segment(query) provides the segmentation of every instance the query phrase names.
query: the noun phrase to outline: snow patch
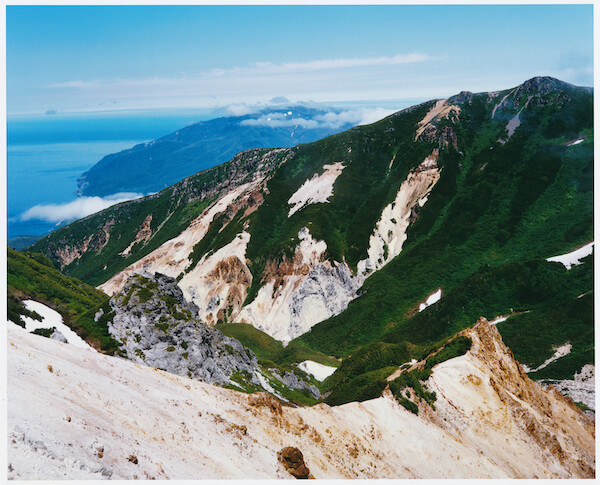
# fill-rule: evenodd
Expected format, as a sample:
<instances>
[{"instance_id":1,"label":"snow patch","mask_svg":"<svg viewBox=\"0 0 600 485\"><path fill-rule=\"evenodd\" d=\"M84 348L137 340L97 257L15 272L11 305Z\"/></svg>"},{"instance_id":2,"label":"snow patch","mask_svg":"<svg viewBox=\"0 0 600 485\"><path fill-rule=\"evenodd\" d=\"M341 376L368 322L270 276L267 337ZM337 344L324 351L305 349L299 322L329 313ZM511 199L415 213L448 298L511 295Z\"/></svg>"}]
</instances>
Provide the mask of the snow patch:
<instances>
[{"instance_id":1,"label":"snow patch","mask_svg":"<svg viewBox=\"0 0 600 485\"><path fill-rule=\"evenodd\" d=\"M333 186L336 180L342 172L345 167L341 161L336 163L324 165L323 168L326 171L320 175L315 174L312 178L304 182L300 188L290 197L287 203L293 205L289 211L288 217L290 217L296 212L302 209L304 206L316 203L327 203L329 198L333 195Z\"/></svg>"},{"instance_id":2,"label":"snow patch","mask_svg":"<svg viewBox=\"0 0 600 485\"><path fill-rule=\"evenodd\" d=\"M539 366L533 370L526 365L521 365L526 373L531 373L536 372L546 367L551 363L558 359L567 355L571 352L572 346L569 342L555 349L555 351L553 355Z\"/></svg>"},{"instance_id":3,"label":"snow patch","mask_svg":"<svg viewBox=\"0 0 600 485\"><path fill-rule=\"evenodd\" d=\"M319 381L324 381L328 377L334 373L338 369L335 367L329 366L317 363L317 362L307 360L298 364L298 368L312 375Z\"/></svg>"},{"instance_id":4,"label":"snow patch","mask_svg":"<svg viewBox=\"0 0 600 485\"><path fill-rule=\"evenodd\" d=\"M440 300L442 296L442 290L440 287L436 292L432 293L426 300L426 301L420 304L419 308L419 312L420 312L424 310L428 307L432 305Z\"/></svg>"},{"instance_id":5,"label":"snow patch","mask_svg":"<svg viewBox=\"0 0 600 485\"><path fill-rule=\"evenodd\" d=\"M30 300L23 300L24 305L28 310L33 311L40 315L43 319L41 322L26 316L21 317L26 326L25 328L29 333L36 329L45 329L55 327L66 339L68 343L76 347L87 349L95 350L64 323L62 317L59 313L45 305L36 301Z\"/></svg>"},{"instance_id":6,"label":"snow patch","mask_svg":"<svg viewBox=\"0 0 600 485\"><path fill-rule=\"evenodd\" d=\"M506 321L511 315L504 316L500 315L501 316L498 316L489 322L491 326L492 325L496 325L499 323Z\"/></svg>"},{"instance_id":7,"label":"snow patch","mask_svg":"<svg viewBox=\"0 0 600 485\"><path fill-rule=\"evenodd\" d=\"M593 253L593 248L594 242L590 242L584 246L572 252L565 254L552 257L545 260L551 262L557 262L561 263L565 266L567 270L570 270L572 266L582 264L580 260L588 256Z\"/></svg>"}]
</instances>

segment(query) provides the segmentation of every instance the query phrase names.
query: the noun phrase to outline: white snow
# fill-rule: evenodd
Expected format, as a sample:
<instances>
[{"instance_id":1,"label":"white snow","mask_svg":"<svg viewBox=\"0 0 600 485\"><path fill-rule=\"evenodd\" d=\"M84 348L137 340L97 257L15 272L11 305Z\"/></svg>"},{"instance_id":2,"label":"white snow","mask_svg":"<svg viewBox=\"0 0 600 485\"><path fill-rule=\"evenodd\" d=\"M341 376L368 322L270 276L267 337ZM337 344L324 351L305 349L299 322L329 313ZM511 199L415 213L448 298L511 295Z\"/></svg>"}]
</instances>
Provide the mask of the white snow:
<instances>
[{"instance_id":1,"label":"white snow","mask_svg":"<svg viewBox=\"0 0 600 485\"><path fill-rule=\"evenodd\" d=\"M582 264L580 260L592 254L594 242L590 242L584 246L572 252L565 254L552 257L545 260L551 262L560 262L565 266L567 270L570 270L573 265L577 265Z\"/></svg>"},{"instance_id":2,"label":"white snow","mask_svg":"<svg viewBox=\"0 0 600 485\"><path fill-rule=\"evenodd\" d=\"M335 367L324 365L310 360L306 360L298 364L298 367L302 370L312 375L319 381L323 381L338 369Z\"/></svg>"},{"instance_id":3,"label":"white snow","mask_svg":"<svg viewBox=\"0 0 600 485\"><path fill-rule=\"evenodd\" d=\"M528 373L536 372L546 367L551 363L558 359L567 355L571 352L573 346L569 343L567 343L557 348L556 347L554 354L535 369L531 369L526 365L522 365L523 369Z\"/></svg>"},{"instance_id":4,"label":"white snow","mask_svg":"<svg viewBox=\"0 0 600 485\"><path fill-rule=\"evenodd\" d=\"M289 211L288 217L290 217L296 212L302 209L304 206L316 203L327 203L329 198L333 195L333 186L336 180L342 172L345 167L341 161L333 164L327 164L323 166L324 173L320 175L315 174L311 179L305 181L299 189L292 195L288 201L292 206Z\"/></svg>"},{"instance_id":5,"label":"white snow","mask_svg":"<svg viewBox=\"0 0 600 485\"><path fill-rule=\"evenodd\" d=\"M63 334L69 344L82 348L95 350L64 323L62 317L59 313L45 305L36 301L30 300L23 300L24 305L28 310L33 311L40 315L43 319L41 322L26 316L21 317L26 325L26 330L30 332L36 329L45 329L54 327Z\"/></svg>"},{"instance_id":6,"label":"white snow","mask_svg":"<svg viewBox=\"0 0 600 485\"><path fill-rule=\"evenodd\" d=\"M432 305L440 300L442 296L442 290L440 287L436 292L432 293L426 300L426 301L420 304L419 308L419 312L420 312L424 310L428 307Z\"/></svg>"},{"instance_id":7,"label":"white snow","mask_svg":"<svg viewBox=\"0 0 600 485\"><path fill-rule=\"evenodd\" d=\"M489 322L492 325L497 325L497 324L507 320L511 315L504 316L500 315L501 316L498 316Z\"/></svg>"},{"instance_id":8,"label":"white snow","mask_svg":"<svg viewBox=\"0 0 600 485\"><path fill-rule=\"evenodd\" d=\"M583 142L584 140L584 138L580 138L582 139L578 139L572 142L567 144L567 147L577 145Z\"/></svg>"}]
</instances>

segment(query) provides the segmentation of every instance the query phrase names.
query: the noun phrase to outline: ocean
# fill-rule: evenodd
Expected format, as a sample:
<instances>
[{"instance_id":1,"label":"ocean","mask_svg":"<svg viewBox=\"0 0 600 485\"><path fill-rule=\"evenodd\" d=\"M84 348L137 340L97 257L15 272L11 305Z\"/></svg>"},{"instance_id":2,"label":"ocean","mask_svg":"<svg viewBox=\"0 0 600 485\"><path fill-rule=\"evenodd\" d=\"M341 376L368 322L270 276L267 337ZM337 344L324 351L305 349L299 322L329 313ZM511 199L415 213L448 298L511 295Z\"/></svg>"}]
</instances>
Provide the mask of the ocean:
<instances>
[{"instance_id":1,"label":"ocean","mask_svg":"<svg viewBox=\"0 0 600 485\"><path fill-rule=\"evenodd\" d=\"M24 220L23 214L36 205L63 204L76 200L77 178L106 155L130 148L136 144L153 140L194 122L214 118L216 113L205 111L168 111L156 112L102 113L69 115L9 116L7 123L7 215L9 239L23 235L42 235L55 229L62 222L36 219Z\"/></svg>"}]
</instances>

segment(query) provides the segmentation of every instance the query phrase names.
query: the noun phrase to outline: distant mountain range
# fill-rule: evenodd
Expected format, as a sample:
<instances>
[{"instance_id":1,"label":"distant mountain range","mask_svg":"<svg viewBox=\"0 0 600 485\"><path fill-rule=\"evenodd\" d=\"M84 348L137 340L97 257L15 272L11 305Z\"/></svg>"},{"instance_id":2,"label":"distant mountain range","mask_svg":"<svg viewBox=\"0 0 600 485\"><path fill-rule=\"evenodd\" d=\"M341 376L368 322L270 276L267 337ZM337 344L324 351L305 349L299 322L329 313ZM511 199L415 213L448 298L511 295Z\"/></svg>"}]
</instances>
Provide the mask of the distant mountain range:
<instances>
[{"instance_id":1,"label":"distant mountain range","mask_svg":"<svg viewBox=\"0 0 600 485\"><path fill-rule=\"evenodd\" d=\"M241 116L223 117L190 125L153 141L137 145L130 149L106 156L80 177L78 181L78 194L85 196L105 196L121 192L151 193L159 191L197 172L225 162L239 152L252 148L280 147L285 148L317 140L350 128L355 123L337 119L336 114L340 110L314 108L298 105L284 107L266 108L256 113Z\"/></svg>"}]
</instances>

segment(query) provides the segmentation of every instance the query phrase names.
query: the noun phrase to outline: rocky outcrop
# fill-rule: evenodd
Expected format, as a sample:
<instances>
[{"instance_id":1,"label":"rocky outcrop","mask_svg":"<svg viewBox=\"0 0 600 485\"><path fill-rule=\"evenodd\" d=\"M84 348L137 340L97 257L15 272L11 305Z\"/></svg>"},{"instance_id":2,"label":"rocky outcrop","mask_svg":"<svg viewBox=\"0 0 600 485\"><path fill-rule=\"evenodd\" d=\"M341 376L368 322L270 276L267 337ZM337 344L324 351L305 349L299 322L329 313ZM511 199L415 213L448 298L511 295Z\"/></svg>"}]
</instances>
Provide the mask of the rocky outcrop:
<instances>
[{"instance_id":1,"label":"rocky outcrop","mask_svg":"<svg viewBox=\"0 0 600 485\"><path fill-rule=\"evenodd\" d=\"M104 224L97 232L78 242L70 243L66 241L62 241L58 244L55 252L52 256L57 259L61 267L61 269L69 265L86 253L90 251L97 252L101 251L108 243L110 239L111 230L115 223L114 219L109 219Z\"/></svg>"},{"instance_id":2,"label":"rocky outcrop","mask_svg":"<svg viewBox=\"0 0 600 485\"><path fill-rule=\"evenodd\" d=\"M151 237L153 233L151 227L152 218L152 214L149 214L143 222L137 233L135 238L128 247L119 254L124 257L128 256L133 247L137 244L148 241Z\"/></svg>"},{"instance_id":3,"label":"rocky outcrop","mask_svg":"<svg viewBox=\"0 0 600 485\"><path fill-rule=\"evenodd\" d=\"M565 397L554 388L545 388L530 379L507 347L503 343L498 330L482 317L474 327L460 333L472 339L471 349L463 356L446 361L434 367L427 386L436 393L435 411L425 405L420 406L430 418L448 431L479 448L485 454L494 455L496 463L503 468L512 470L513 476L546 478L595 477L595 455L594 422ZM529 454L529 462L519 456Z\"/></svg>"},{"instance_id":4,"label":"rocky outcrop","mask_svg":"<svg viewBox=\"0 0 600 485\"><path fill-rule=\"evenodd\" d=\"M173 278L157 273L157 274L135 275L128 280L122 290L111 298L110 303L114 313L108 330L111 336L122 343L127 357L136 362L163 369L176 374L220 385L236 385L240 382L261 386L255 375L259 368L256 356L235 339L223 336L221 332L202 323L199 319L197 306L185 300L182 292Z\"/></svg>"},{"instance_id":5,"label":"rocky outcrop","mask_svg":"<svg viewBox=\"0 0 600 485\"><path fill-rule=\"evenodd\" d=\"M298 479L309 479L314 478L310 472L309 468L306 466L302 452L298 448L287 446L277 453L278 460L289 473L294 477Z\"/></svg>"},{"instance_id":6,"label":"rocky outcrop","mask_svg":"<svg viewBox=\"0 0 600 485\"><path fill-rule=\"evenodd\" d=\"M287 342L304 333L317 323L343 311L356 295L360 285L347 265L325 260L326 242L314 240L307 228L302 228L297 235L300 241L292 260L285 260L280 264L270 263L264 273L264 283L255 299L244 307L234 318L238 321L250 324L279 340Z\"/></svg>"}]
</instances>

